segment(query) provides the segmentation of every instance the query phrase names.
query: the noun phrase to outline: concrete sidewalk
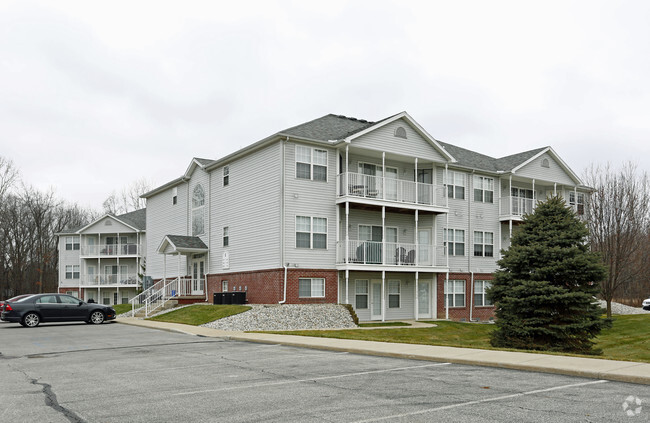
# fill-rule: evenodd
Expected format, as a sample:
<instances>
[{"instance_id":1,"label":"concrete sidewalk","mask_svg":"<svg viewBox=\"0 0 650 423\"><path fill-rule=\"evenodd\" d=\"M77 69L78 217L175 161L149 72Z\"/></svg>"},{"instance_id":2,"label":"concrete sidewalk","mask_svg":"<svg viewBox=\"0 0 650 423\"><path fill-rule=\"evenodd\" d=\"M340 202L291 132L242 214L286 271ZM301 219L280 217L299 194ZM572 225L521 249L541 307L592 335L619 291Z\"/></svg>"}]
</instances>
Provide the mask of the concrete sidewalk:
<instances>
[{"instance_id":1,"label":"concrete sidewalk","mask_svg":"<svg viewBox=\"0 0 650 423\"><path fill-rule=\"evenodd\" d=\"M116 322L132 325L195 335L233 340L273 344L337 351L343 351L360 354L394 357L471 365L487 366L530 371L560 374L650 385L650 363L643 363L520 352L496 351L490 350L437 346L367 341L257 333L233 332L180 324L150 321L133 318L118 318Z\"/></svg>"}]
</instances>

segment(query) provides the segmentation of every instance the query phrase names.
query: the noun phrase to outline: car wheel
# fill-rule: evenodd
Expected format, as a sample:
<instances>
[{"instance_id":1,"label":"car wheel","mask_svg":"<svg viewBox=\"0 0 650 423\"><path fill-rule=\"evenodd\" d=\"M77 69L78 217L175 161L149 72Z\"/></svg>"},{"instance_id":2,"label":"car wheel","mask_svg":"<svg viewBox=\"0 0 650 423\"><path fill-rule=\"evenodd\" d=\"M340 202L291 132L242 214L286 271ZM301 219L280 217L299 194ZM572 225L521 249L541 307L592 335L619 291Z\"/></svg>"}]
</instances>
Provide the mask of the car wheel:
<instances>
[{"instance_id":1,"label":"car wheel","mask_svg":"<svg viewBox=\"0 0 650 423\"><path fill-rule=\"evenodd\" d=\"M38 326L40 322L40 318L38 314L34 313L27 313L23 318L22 323L23 323L25 327L34 327Z\"/></svg>"},{"instance_id":2,"label":"car wheel","mask_svg":"<svg viewBox=\"0 0 650 423\"><path fill-rule=\"evenodd\" d=\"M100 311L95 311L93 312L92 312L89 319L92 324L99 324L103 323L104 319L104 314Z\"/></svg>"}]
</instances>

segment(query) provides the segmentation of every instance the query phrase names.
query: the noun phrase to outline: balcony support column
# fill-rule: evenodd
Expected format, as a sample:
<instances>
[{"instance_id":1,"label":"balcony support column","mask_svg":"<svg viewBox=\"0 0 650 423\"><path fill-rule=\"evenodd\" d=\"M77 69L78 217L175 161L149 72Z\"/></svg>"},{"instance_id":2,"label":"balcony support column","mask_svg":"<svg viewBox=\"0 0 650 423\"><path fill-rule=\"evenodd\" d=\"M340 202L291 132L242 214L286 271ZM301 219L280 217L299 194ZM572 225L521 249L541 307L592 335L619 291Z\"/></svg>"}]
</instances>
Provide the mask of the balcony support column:
<instances>
[{"instance_id":1,"label":"balcony support column","mask_svg":"<svg viewBox=\"0 0 650 423\"><path fill-rule=\"evenodd\" d=\"M349 181L349 144L346 145L345 158L345 182L344 189L345 195L349 195L350 194Z\"/></svg>"},{"instance_id":2,"label":"balcony support column","mask_svg":"<svg viewBox=\"0 0 650 423\"><path fill-rule=\"evenodd\" d=\"M415 171L414 173L415 179L415 203L418 204L419 202L419 197L418 199L419 194L418 179L418 159L416 156L414 164Z\"/></svg>"},{"instance_id":3,"label":"balcony support column","mask_svg":"<svg viewBox=\"0 0 650 423\"><path fill-rule=\"evenodd\" d=\"M415 259L415 265L418 266L420 261L420 256L419 258L420 253L419 246L419 235L418 228L419 214L419 210L415 209L415 232L414 236L415 244L415 252L416 250Z\"/></svg>"},{"instance_id":4,"label":"balcony support column","mask_svg":"<svg viewBox=\"0 0 650 423\"><path fill-rule=\"evenodd\" d=\"M557 183L554 183L554 196L557 196Z\"/></svg>"},{"instance_id":5,"label":"balcony support column","mask_svg":"<svg viewBox=\"0 0 650 423\"><path fill-rule=\"evenodd\" d=\"M385 206L382 206L382 253L381 262L384 266L386 263L386 254L385 233Z\"/></svg>"},{"instance_id":6,"label":"balcony support column","mask_svg":"<svg viewBox=\"0 0 650 423\"><path fill-rule=\"evenodd\" d=\"M418 320L419 310L419 294L418 290L419 280L419 273L417 270L415 273L415 318L416 322Z\"/></svg>"},{"instance_id":7,"label":"balcony support column","mask_svg":"<svg viewBox=\"0 0 650 423\"><path fill-rule=\"evenodd\" d=\"M508 214L510 217L513 213L513 206L512 201L513 203L512 188L512 175L510 175L509 178L509 190L508 192L509 204Z\"/></svg>"},{"instance_id":8,"label":"balcony support column","mask_svg":"<svg viewBox=\"0 0 650 423\"><path fill-rule=\"evenodd\" d=\"M535 183L535 179L533 179L532 182L533 203L532 205L531 212L535 209L536 205L536 196Z\"/></svg>"},{"instance_id":9,"label":"balcony support column","mask_svg":"<svg viewBox=\"0 0 650 423\"><path fill-rule=\"evenodd\" d=\"M345 299L346 304L350 304L349 297L349 271L347 268L345 271L345 290L346 294Z\"/></svg>"},{"instance_id":10,"label":"balcony support column","mask_svg":"<svg viewBox=\"0 0 650 423\"><path fill-rule=\"evenodd\" d=\"M386 321L385 320L386 310L386 305L385 284L385 272L386 271L382 270L382 305L381 303L382 311L382 322Z\"/></svg>"},{"instance_id":11,"label":"balcony support column","mask_svg":"<svg viewBox=\"0 0 650 423\"><path fill-rule=\"evenodd\" d=\"M347 200L345 203L345 213L346 217L345 222L345 263L349 263L349 257L350 259L349 252L349 203Z\"/></svg>"}]
</instances>

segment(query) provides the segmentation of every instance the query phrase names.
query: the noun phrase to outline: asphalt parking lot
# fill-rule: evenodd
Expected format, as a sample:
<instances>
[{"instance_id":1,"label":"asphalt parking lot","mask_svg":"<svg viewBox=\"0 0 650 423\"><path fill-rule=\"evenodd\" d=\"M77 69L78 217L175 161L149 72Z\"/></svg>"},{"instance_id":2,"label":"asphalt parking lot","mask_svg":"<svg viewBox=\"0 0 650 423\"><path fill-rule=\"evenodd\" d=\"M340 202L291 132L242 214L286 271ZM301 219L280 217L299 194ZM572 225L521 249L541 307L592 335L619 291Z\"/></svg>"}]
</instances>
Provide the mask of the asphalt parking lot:
<instances>
[{"instance_id":1,"label":"asphalt parking lot","mask_svg":"<svg viewBox=\"0 0 650 423\"><path fill-rule=\"evenodd\" d=\"M281 422L373 422L377 421L456 422L617 422L650 421L650 386L492 368L362 355L215 339L111 323L98 326L82 324L44 324L32 330L0 321L0 415L3 421L20 422Z\"/></svg>"}]
</instances>

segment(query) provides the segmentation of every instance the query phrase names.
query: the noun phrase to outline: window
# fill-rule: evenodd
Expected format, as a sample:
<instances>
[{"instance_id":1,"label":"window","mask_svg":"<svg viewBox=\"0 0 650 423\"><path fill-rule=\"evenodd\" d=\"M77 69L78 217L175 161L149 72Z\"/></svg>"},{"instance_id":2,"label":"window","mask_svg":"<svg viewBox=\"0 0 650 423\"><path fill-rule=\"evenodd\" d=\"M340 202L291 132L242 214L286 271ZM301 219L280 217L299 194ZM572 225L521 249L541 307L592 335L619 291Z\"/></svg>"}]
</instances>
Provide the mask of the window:
<instances>
[{"instance_id":1,"label":"window","mask_svg":"<svg viewBox=\"0 0 650 423\"><path fill-rule=\"evenodd\" d=\"M229 166L224 166L223 171L223 185L224 187L229 185Z\"/></svg>"},{"instance_id":2,"label":"window","mask_svg":"<svg viewBox=\"0 0 650 423\"><path fill-rule=\"evenodd\" d=\"M454 229L443 229L444 237L444 241L447 246L447 251L449 255L456 256L465 256L465 239L464 230Z\"/></svg>"},{"instance_id":3,"label":"window","mask_svg":"<svg viewBox=\"0 0 650 423\"><path fill-rule=\"evenodd\" d=\"M296 178L324 181L327 181L327 151L298 145L296 147Z\"/></svg>"},{"instance_id":4,"label":"window","mask_svg":"<svg viewBox=\"0 0 650 423\"><path fill-rule=\"evenodd\" d=\"M368 309L368 301L369 285L368 280L356 280L355 287L355 309Z\"/></svg>"},{"instance_id":5,"label":"window","mask_svg":"<svg viewBox=\"0 0 650 423\"><path fill-rule=\"evenodd\" d=\"M484 177L482 176L474 175L473 181L474 183L474 201L489 203L493 203L494 191L494 182L493 178Z\"/></svg>"},{"instance_id":6,"label":"window","mask_svg":"<svg viewBox=\"0 0 650 423\"><path fill-rule=\"evenodd\" d=\"M192 202L192 235L198 235L204 233L204 210L205 198L204 191L201 185L197 185L194 189L193 193Z\"/></svg>"},{"instance_id":7,"label":"window","mask_svg":"<svg viewBox=\"0 0 650 423\"><path fill-rule=\"evenodd\" d=\"M65 278L68 279L79 279L80 277L80 266L78 265L66 265L66 271Z\"/></svg>"},{"instance_id":8,"label":"window","mask_svg":"<svg viewBox=\"0 0 650 423\"><path fill-rule=\"evenodd\" d=\"M398 280L388 280L388 308L400 308L400 294L401 282Z\"/></svg>"},{"instance_id":9,"label":"window","mask_svg":"<svg viewBox=\"0 0 650 423\"><path fill-rule=\"evenodd\" d=\"M299 297L316 298L321 298L325 297L325 278L299 278Z\"/></svg>"},{"instance_id":10,"label":"window","mask_svg":"<svg viewBox=\"0 0 650 423\"><path fill-rule=\"evenodd\" d=\"M56 295L49 295L38 298L35 303L39 303L44 304L42 303L51 304L56 304L58 303Z\"/></svg>"},{"instance_id":11,"label":"window","mask_svg":"<svg viewBox=\"0 0 650 423\"><path fill-rule=\"evenodd\" d=\"M65 249L68 250L79 250L80 248L80 242L79 237L66 237Z\"/></svg>"},{"instance_id":12,"label":"window","mask_svg":"<svg viewBox=\"0 0 650 423\"><path fill-rule=\"evenodd\" d=\"M221 282L222 292L228 292L228 282L227 280L224 280Z\"/></svg>"},{"instance_id":13,"label":"window","mask_svg":"<svg viewBox=\"0 0 650 423\"><path fill-rule=\"evenodd\" d=\"M447 189L447 195L449 198L460 199L464 199L465 191L465 174L460 172L454 171L448 171L443 173Z\"/></svg>"},{"instance_id":14,"label":"window","mask_svg":"<svg viewBox=\"0 0 650 423\"><path fill-rule=\"evenodd\" d=\"M577 202L576 199L576 192L574 191L570 191L569 194L569 204L578 215L584 215L584 193L577 193Z\"/></svg>"},{"instance_id":15,"label":"window","mask_svg":"<svg viewBox=\"0 0 650 423\"><path fill-rule=\"evenodd\" d=\"M178 190L177 186L172 189L172 204L175 205L177 204Z\"/></svg>"},{"instance_id":16,"label":"window","mask_svg":"<svg viewBox=\"0 0 650 423\"><path fill-rule=\"evenodd\" d=\"M229 246L229 227L223 227L223 247L225 247Z\"/></svg>"},{"instance_id":17,"label":"window","mask_svg":"<svg viewBox=\"0 0 650 423\"><path fill-rule=\"evenodd\" d=\"M70 304L79 305L79 300L71 296L67 295L60 295L59 298L61 303L66 304Z\"/></svg>"},{"instance_id":18,"label":"window","mask_svg":"<svg viewBox=\"0 0 650 423\"><path fill-rule=\"evenodd\" d=\"M445 306L452 307L465 307L465 280L446 280L444 289L445 301Z\"/></svg>"},{"instance_id":19,"label":"window","mask_svg":"<svg viewBox=\"0 0 650 423\"><path fill-rule=\"evenodd\" d=\"M474 305L478 307L483 306L491 306L494 304L487 298L486 291L491 285L490 281L476 280L474 284Z\"/></svg>"},{"instance_id":20,"label":"window","mask_svg":"<svg viewBox=\"0 0 650 423\"><path fill-rule=\"evenodd\" d=\"M494 236L493 232L474 231L474 256L479 257L493 257L493 240Z\"/></svg>"},{"instance_id":21,"label":"window","mask_svg":"<svg viewBox=\"0 0 650 423\"><path fill-rule=\"evenodd\" d=\"M296 248L302 248L327 249L327 218L296 216Z\"/></svg>"}]
</instances>

